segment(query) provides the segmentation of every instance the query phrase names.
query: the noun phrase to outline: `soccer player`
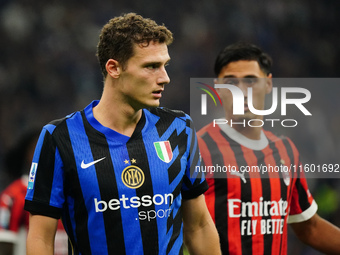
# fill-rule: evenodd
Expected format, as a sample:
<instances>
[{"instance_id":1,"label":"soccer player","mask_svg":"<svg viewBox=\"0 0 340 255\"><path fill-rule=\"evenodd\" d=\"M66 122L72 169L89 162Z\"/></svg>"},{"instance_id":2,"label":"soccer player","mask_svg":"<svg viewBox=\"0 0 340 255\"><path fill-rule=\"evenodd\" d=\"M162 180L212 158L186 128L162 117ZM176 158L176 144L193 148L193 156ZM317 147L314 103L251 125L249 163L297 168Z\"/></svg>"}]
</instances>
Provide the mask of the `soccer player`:
<instances>
[{"instance_id":1,"label":"soccer player","mask_svg":"<svg viewBox=\"0 0 340 255\"><path fill-rule=\"evenodd\" d=\"M223 254L287 254L287 223L289 223L295 233L300 240L320 251L330 254L340 254L340 229L318 216L317 211L317 205L309 191L303 172L289 173L285 172L260 174L255 171L243 171L254 166L287 166L291 164L297 166L301 164L298 151L291 140L286 137L277 137L273 133L263 130L261 123L263 116L256 115L251 112L247 103L247 89L251 86L254 109L263 110L265 97L272 90L271 58L255 45L244 43L236 43L225 48L218 56L215 63L215 71L219 84L229 84L234 85L241 89L245 98L243 115L233 115L233 99L230 90L225 88L218 88L217 91L222 101L225 114L225 121L221 124L214 127L213 123L207 125L198 132L198 139L202 157L205 166L231 166L231 171L209 173L206 177L210 188L205 194L206 203L218 230ZM253 120L251 126L241 124Z\"/></svg>"},{"instance_id":2,"label":"soccer player","mask_svg":"<svg viewBox=\"0 0 340 255\"><path fill-rule=\"evenodd\" d=\"M25 250L28 225L29 213L24 210L25 197L27 189L28 179L28 169L32 160L34 149L38 139L40 130L33 129L26 132L19 138L17 143L7 152L5 159L5 164L15 179L10 185L3 190L0 195L0 254L5 255L22 255L26 254L26 248ZM54 255L64 255L68 254L68 246L67 235L60 221L58 221L58 227L55 242Z\"/></svg>"},{"instance_id":3,"label":"soccer player","mask_svg":"<svg viewBox=\"0 0 340 255\"><path fill-rule=\"evenodd\" d=\"M191 254L220 254L218 235L215 226L207 209L203 194L208 189L204 176L193 171L200 161L196 135L190 117L182 112L158 107L166 84L171 82L165 69L169 62L168 46L173 40L172 33L163 25L159 25L154 21L133 13L129 13L110 20L102 29L97 49L97 54L104 78L104 88L100 101L94 101L82 110L50 123L43 128L33 158L27 191L25 207L31 214L27 245L28 254L52 254L53 239L57 223L57 218L61 217L71 243L71 254L183 254L183 239Z\"/></svg>"}]
</instances>

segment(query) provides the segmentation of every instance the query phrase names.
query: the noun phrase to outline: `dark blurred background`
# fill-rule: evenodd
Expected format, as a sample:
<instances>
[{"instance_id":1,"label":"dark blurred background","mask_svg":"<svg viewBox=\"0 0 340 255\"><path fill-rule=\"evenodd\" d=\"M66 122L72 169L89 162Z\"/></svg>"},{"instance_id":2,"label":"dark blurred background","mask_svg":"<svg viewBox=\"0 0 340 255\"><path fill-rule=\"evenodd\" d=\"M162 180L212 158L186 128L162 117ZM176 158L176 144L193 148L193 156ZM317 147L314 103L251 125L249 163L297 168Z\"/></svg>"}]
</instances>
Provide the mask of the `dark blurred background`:
<instances>
[{"instance_id":1,"label":"dark blurred background","mask_svg":"<svg viewBox=\"0 0 340 255\"><path fill-rule=\"evenodd\" d=\"M225 45L239 41L247 41L257 44L274 58L273 77L339 77L340 55L340 14L340 0L304 0L296 1L290 0L254 1L231 0L227 1L213 0L133 1L129 0L121 1L91 1L61 0L57 1L29 0L0 0L0 175L0 191L11 181L4 165L6 152L11 148L21 134L31 127L40 127L54 119L63 117L71 112L84 108L90 101L100 98L103 84L100 70L95 55L100 29L110 18L131 11L165 24L174 34L175 40L168 50L172 59L168 71L171 81L167 87L161 105L189 113L189 93L190 77L214 77L213 67L216 56ZM314 180L310 187L320 207L319 214L340 225L339 218L339 180L322 180L318 182ZM290 236L289 248L292 254L319 254L294 241L295 238ZM334 109L336 128L340 125L338 109ZM337 148L340 140L334 140Z\"/></svg>"}]
</instances>

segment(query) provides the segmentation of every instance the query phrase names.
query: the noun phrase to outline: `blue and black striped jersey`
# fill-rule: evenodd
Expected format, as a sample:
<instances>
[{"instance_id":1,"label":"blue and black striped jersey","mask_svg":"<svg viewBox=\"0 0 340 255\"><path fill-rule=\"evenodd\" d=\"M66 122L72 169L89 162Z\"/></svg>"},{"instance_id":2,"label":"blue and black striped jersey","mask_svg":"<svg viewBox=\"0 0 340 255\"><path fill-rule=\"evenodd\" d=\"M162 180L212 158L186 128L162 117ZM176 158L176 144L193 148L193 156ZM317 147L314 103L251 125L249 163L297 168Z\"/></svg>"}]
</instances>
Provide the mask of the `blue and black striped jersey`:
<instances>
[{"instance_id":1,"label":"blue and black striped jersey","mask_svg":"<svg viewBox=\"0 0 340 255\"><path fill-rule=\"evenodd\" d=\"M183 242L181 207L182 198L187 199L196 197L207 191L207 183L200 171L195 171L200 162L199 153L196 136L190 117L182 112L169 110L164 108L143 109L143 113L132 136L128 137L101 125L93 116L93 108L99 101L94 101L83 110L72 114L62 119L54 121L44 127L41 133L32 162L25 204L25 209L30 212L55 218L61 217L70 240L72 249L69 254L181 254Z\"/></svg>"}]
</instances>

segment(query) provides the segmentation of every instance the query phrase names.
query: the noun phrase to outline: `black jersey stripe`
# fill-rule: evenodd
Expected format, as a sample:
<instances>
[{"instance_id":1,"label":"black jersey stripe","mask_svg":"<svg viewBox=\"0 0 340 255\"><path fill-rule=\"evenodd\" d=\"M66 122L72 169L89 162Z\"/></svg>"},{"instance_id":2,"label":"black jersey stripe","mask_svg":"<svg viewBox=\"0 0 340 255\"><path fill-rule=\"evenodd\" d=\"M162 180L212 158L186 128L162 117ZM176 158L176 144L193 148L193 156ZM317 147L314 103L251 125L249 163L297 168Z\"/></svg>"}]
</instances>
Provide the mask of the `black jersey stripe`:
<instances>
[{"instance_id":1,"label":"black jersey stripe","mask_svg":"<svg viewBox=\"0 0 340 255\"><path fill-rule=\"evenodd\" d=\"M169 180L169 184L171 184L176 177L177 177L180 172L181 168L181 159L185 152L186 146L180 146L184 143L186 143L187 139L187 134L185 133L185 129L179 134L177 134L177 130L176 130L172 133L168 139L170 143L172 151L177 147L179 150L178 155L171 165L169 166L168 171Z\"/></svg>"},{"instance_id":2,"label":"black jersey stripe","mask_svg":"<svg viewBox=\"0 0 340 255\"><path fill-rule=\"evenodd\" d=\"M281 154L280 156L279 150L273 141L269 143L269 147L272 151L272 154L276 164L276 166L278 166L282 165L281 158L282 160ZM281 193L280 195L283 200L287 200L287 190L284 183L283 178L282 172L280 170L279 174L280 178L280 187ZM284 147L283 149L285 149Z\"/></svg>"},{"instance_id":3,"label":"black jersey stripe","mask_svg":"<svg viewBox=\"0 0 340 255\"><path fill-rule=\"evenodd\" d=\"M176 118L176 117L173 113L169 114L169 110L168 112L166 108L162 108L164 109L151 109L150 112L160 117L155 126L158 132L160 138L164 133L165 133Z\"/></svg>"},{"instance_id":4,"label":"black jersey stripe","mask_svg":"<svg viewBox=\"0 0 340 255\"><path fill-rule=\"evenodd\" d=\"M177 212L177 213L174 217L174 210L171 210L171 212L167 220L167 233L172 229L172 233L170 239L170 240L167 246L167 255L171 250L180 233L182 224L182 218L181 207ZM182 182L180 182L175 189L173 193L173 194L175 198L174 200L176 200L176 199L180 193L182 184ZM180 254L184 253L183 252L183 251L179 253Z\"/></svg>"},{"instance_id":5,"label":"black jersey stripe","mask_svg":"<svg viewBox=\"0 0 340 255\"><path fill-rule=\"evenodd\" d=\"M133 133L130 139L131 140L137 139L142 137L142 129L144 128L146 121L146 119L144 111L142 111L142 115L140 120L139 120Z\"/></svg>"},{"instance_id":6,"label":"black jersey stripe","mask_svg":"<svg viewBox=\"0 0 340 255\"><path fill-rule=\"evenodd\" d=\"M282 157L280 154L279 149L280 148L276 147L281 145L276 145L275 142L269 142L269 147L273 152L273 157L275 161L276 164L274 165L278 166L282 165L281 159L282 161ZM287 201L287 186L284 182L284 180L282 172L280 170L279 174L280 178L280 195L282 199L283 200ZM281 236L279 243L279 249L280 253L278 254L281 254L282 247L283 243L283 239ZM284 219L285 216L283 215L282 214L281 219ZM285 148L281 148L284 149L285 151Z\"/></svg>"},{"instance_id":7,"label":"black jersey stripe","mask_svg":"<svg viewBox=\"0 0 340 255\"><path fill-rule=\"evenodd\" d=\"M295 164L295 157L291 146L286 138L285 138L282 140L283 146L290 160L290 164ZM293 185L290 185L290 188L287 193L287 191L283 192L283 188L281 188L282 195L283 199L288 201L291 196L293 189ZM284 248L285 242L282 237L281 239L280 242L280 255L281 253ZM292 182L293 180L293 175L290 181ZM281 187L283 187L282 181L281 183ZM292 174L294 174L293 172ZM286 225L285 227L287 227ZM282 176L281 177L282 179Z\"/></svg>"},{"instance_id":8,"label":"black jersey stripe","mask_svg":"<svg viewBox=\"0 0 340 255\"><path fill-rule=\"evenodd\" d=\"M173 192L174 200L174 202L179 195L180 195L182 186L182 182L179 182L179 183L176 187ZM171 212L170 216L167 221L167 233L168 233L174 223L173 216L173 210L171 210Z\"/></svg>"},{"instance_id":9,"label":"black jersey stripe","mask_svg":"<svg viewBox=\"0 0 340 255\"><path fill-rule=\"evenodd\" d=\"M59 150L63 162L67 162L67 167L65 167L65 187L69 187L69 190L65 190L64 192L69 193L70 196L74 196L74 206L75 230L76 240L72 233L69 237L72 244L80 243L83 245L80 247L73 245L73 249L74 254L79 254L79 252L86 251L86 254L91 254L90 242L88 233L87 222L88 215L79 180L77 173L77 168L70 138L68 131L66 120L58 126L55 131L55 136L60 140L57 140L58 147L64 147ZM72 229L72 225L68 225L67 229ZM70 222L66 222L66 224L70 224ZM72 181L72 184L67 184Z\"/></svg>"},{"instance_id":10,"label":"black jersey stripe","mask_svg":"<svg viewBox=\"0 0 340 255\"><path fill-rule=\"evenodd\" d=\"M88 122L86 119L84 112L82 112L82 116L87 137L88 137L93 159L97 159L105 157L107 159L100 162L95 165L98 185L100 191L101 199L105 201L109 201L113 198L119 197L116 181L114 169L112 162L108 143L105 136L97 133ZM121 215L121 210L105 210L103 214L105 229L106 238L114 236L114 240L107 240L107 244L108 254L125 254L124 238L123 233L123 229ZM116 222L113 225L112 222Z\"/></svg>"},{"instance_id":11,"label":"black jersey stripe","mask_svg":"<svg viewBox=\"0 0 340 255\"><path fill-rule=\"evenodd\" d=\"M180 248L179 255L183 255L183 243Z\"/></svg>"},{"instance_id":12,"label":"black jersey stripe","mask_svg":"<svg viewBox=\"0 0 340 255\"><path fill-rule=\"evenodd\" d=\"M283 144L286 150L288 156L290 160L290 163L294 165L296 161L297 162L300 162L298 158L295 158L299 156L295 155L291 146L291 145L287 139L283 139ZM291 188L289 192L288 198L289 197L293 196L292 195L293 189ZM296 173L292 173L292 178L296 177L293 175Z\"/></svg>"},{"instance_id":13,"label":"black jersey stripe","mask_svg":"<svg viewBox=\"0 0 340 255\"><path fill-rule=\"evenodd\" d=\"M179 182L173 191L174 200L176 199L178 195L180 195L182 187L182 184L183 180Z\"/></svg>"},{"instance_id":14,"label":"black jersey stripe","mask_svg":"<svg viewBox=\"0 0 340 255\"><path fill-rule=\"evenodd\" d=\"M288 140L286 139L284 139L283 142L284 145L289 158L291 164L295 165L295 162L300 162L299 159L296 159L297 155L294 154L291 146ZM297 185L296 181L294 185L291 185L291 187L288 194L289 201L291 201L293 194L293 187ZM293 172L292 174L292 178L291 180L292 182L298 180L300 180L296 178L296 173ZM300 195L299 196L300 198Z\"/></svg>"},{"instance_id":15,"label":"black jersey stripe","mask_svg":"<svg viewBox=\"0 0 340 255\"><path fill-rule=\"evenodd\" d=\"M44 185L37 185L36 184L34 193L33 200L39 201L50 201L50 199L52 188L53 179L54 171L40 171L40 169L54 169L54 155L56 151L56 149L54 146L53 150L49 148L48 149L46 148L47 144L51 144L53 143L47 141L47 140L51 140L53 139L50 133L46 131L43 144L41 150L40 158L48 158L52 159L44 162L39 161L38 165L39 167L39 171L37 171L35 179L35 183L43 183L41 180L45 180L44 181Z\"/></svg>"},{"instance_id":16,"label":"black jersey stripe","mask_svg":"<svg viewBox=\"0 0 340 255\"><path fill-rule=\"evenodd\" d=\"M190 158L187 160L191 160L191 165L190 173L191 177L194 173L196 174L196 178L194 184L194 185L198 185L200 184L203 173L203 171L196 171L195 166L198 165L200 158L200 154L198 153L194 154L193 152L195 149L195 147L197 147L196 150L198 150L199 151L197 138L195 134L196 133L194 128L192 122L188 120L186 125L190 127L190 150L190 155L193 155L193 158L191 159Z\"/></svg>"},{"instance_id":17,"label":"black jersey stripe","mask_svg":"<svg viewBox=\"0 0 340 255\"><path fill-rule=\"evenodd\" d=\"M180 207L175 216L175 218L173 214L175 212L172 210L169 218L172 218L173 220L173 224L172 222L173 229L171 237L169 242L167 248L166 254L169 254L175 242L180 234L182 225L182 218L181 207Z\"/></svg>"},{"instance_id":18,"label":"black jersey stripe","mask_svg":"<svg viewBox=\"0 0 340 255\"><path fill-rule=\"evenodd\" d=\"M263 201L270 201L272 200L271 195L271 186L269 176L267 172L265 173L261 173L262 193ZM271 235L267 235L263 240L264 251L264 255L269 254L267 255L272 254L272 237ZM254 153L257 159L257 164L258 166L262 165L266 165L265 158L263 151L254 151ZM262 219L266 220L271 218L271 215L265 216L266 215L262 216Z\"/></svg>"},{"instance_id":19,"label":"black jersey stripe","mask_svg":"<svg viewBox=\"0 0 340 255\"><path fill-rule=\"evenodd\" d=\"M147 194L153 197L154 193L152 184L152 180L147 153L144 142L142 138L133 140L130 139L126 144L128 153L130 158L138 159L137 160L136 164L144 173L145 180L143 185L136 189L136 196L141 197L146 194ZM144 254L158 254L159 250L158 235L154 233L158 233L157 221L155 220L149 222L144 220L139 220L140 226L142 239L143 249ZM155 205L153 204L147 208L143 205L139 206L138 208L138 212L150 210L155 210Z\"/></svg>"},{"instance_id":20,"label":"black jersey stripe","mask_svg":"<svg viewBox=\"0 0 340 255\"><path fill-rule=\"evenodd\" d=\"M221 249L223 254L229 254L228 231L228 209L227 205L228 205L227 199L228 189L228 182L225 174L219 172L215 172L213 178L214 183L215 199L215 204L214 208L215 214L215 221L216 227L220 237ZM201 137L206 144L209 152L216 152L213 156L213 162L223 167L224 163L223 156L218 147L216 143L208 133L206 133ZM212 155L209 156L212 157Z\"/></svg>"},{"instance_id":21,"label":"black jersey stripe","mask_svg":"<svg viewBox=\"0 0 340 255\"><path fill-rule=\"evenodd\" d=\"M236 162L237 164L237 168L240 170L242 166L247 166L248 164L246 160L240 144L234 141L222 131L220 132L229 143L235 155ZM252 192L251 185L248 172L244 172L244 178L246 179L246 183L242 182L244 181L239 180L241 184L240 195L241 201L248 201L252 196ZM242 254L249 254L250 249L248 248L252 246L252 240L251 236L241 234L241 244ZM248 215L246 217L242 217L242 220L240 220L240 229L242 229L242 221L251 221L252 218Z\"/></svg>"},{"instance_id":22,"label":"black jersey stripe","mask_svg":"<svg viewBox=\"0 0 340 255\"><path fill-rule=\"evenodd\" d=\"M299 178L297 178L296 182L296 186L298 190L299 196L299 204L301 208L302 211L310 207L310 203L308 201L308 196L305 189L304 189L302 184L301 183L301 179Z\"/></svg>"},{"instance_id":23,"label":"black jersey stripe","mask_svg":"<svg viewBox=\"0 0 340 255\"><path fill-rule=\"evenodd\" d=\"M180 160L186 151L187 146L182 146L188 143L188 136L184 128L181 133L177 134L176 128L170 136L168 140L169 140L173 151L177 147L179 150L177 158L175 159L173 163L168 169L169 180L169 184L173 182L173 181L178 175L181 168L181 162ZM170 216L167 221L167 232L169 232L172 226L172 232L170 240L167 247L166 253L169 254L181 231L182 225L182 218L181 207L177 212L174 217L174 210L172 210ZM184 175L182 179L184 183L188 188L192 188L193 186L187 175ZM182 184L182 180L175 189L173 193L176 198L179 195ZM179 254L183 253L182 247ZM192 152L192 148L190 148L190 152ZM198 180L201 181L201 179ZM184 198L184 193L183 196Z\"/></svg>"},{"instance_id":24,"label":"black jersey stripe","mask_svg":"<svg viewBox=\"0 0 340 255\"><path fill-rule=\"evenodd\" d=\"M299 196L299 204L301 208L305 209L310 207L310 203L309 203L307 191L303 186L301 183L300 175L300 171L296 171L298 172L298 177L296 181L296 186L298 190ZM291 146L291 145L288 140L284 140L284 143L287 149L288 155L294 155L293 150L293 149ZM300 159L296 156L291 158L295 160L292 162L298 162L299 165L300 163ZM298 164L297 168L297 170L299 166Z\"/></svg>"}]
</instances>

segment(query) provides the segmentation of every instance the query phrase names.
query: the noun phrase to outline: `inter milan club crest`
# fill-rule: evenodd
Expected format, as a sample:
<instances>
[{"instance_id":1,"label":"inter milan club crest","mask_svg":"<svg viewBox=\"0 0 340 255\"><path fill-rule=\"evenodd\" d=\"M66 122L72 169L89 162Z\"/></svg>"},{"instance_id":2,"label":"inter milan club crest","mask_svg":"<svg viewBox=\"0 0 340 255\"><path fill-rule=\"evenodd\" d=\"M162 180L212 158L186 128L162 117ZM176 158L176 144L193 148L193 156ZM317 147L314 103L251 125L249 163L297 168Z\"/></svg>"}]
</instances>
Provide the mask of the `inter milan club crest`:
<instances>
[{"instance_id":1,"label":"inter milan club crest","mask_svg":"<svg viewBox=\"0 0 340 255\"><path fill-rule=\"evenodd\" d=\"M170 143L169 141L164 141L160 142L154 142L154 144L158 157L163 161L167 163L168 163L172 160L173 156L173 155Z\"/></svg>"},{"instance_id":2,"label":"inter milan club crest","mask_svg":"<svg viewBox=\"0 0 340 255\"><path fill-rule=\"evenodd\" d=\"M143 172L139 167L132 165L130 165L124 169L122 173L121 178L125 186L126 186L132 189L136 189L142 186L145 180L145 177Z\"/></svg>"}]
</instances>

